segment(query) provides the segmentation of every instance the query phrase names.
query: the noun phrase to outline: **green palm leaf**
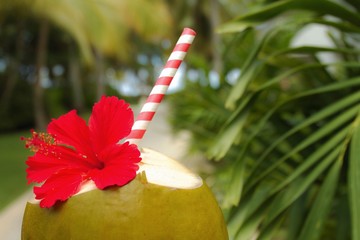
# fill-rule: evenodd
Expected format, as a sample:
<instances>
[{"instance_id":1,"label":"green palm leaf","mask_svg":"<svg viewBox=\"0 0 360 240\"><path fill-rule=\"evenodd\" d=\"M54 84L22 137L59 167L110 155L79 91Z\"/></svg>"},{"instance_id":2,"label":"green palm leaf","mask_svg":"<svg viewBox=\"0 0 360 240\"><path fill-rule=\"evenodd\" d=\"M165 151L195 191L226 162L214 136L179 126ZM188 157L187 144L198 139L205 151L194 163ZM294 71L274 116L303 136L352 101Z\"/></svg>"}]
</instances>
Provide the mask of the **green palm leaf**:
<instances>
[{"instance_id":1,"label":"green palm leaf","mask_svg":"<svg viewBox=\"0 0 360 240\"><path fill-rule=\"evenodd\" d=\"M268 20L281 14L289 10L302 10L313 11L317 13L322 15L329 14L344 20L356 26L360 25L360 19L359 15L355 12L353 12L341 5L331 1L325 0L319 0L315 1L309 0L287 0L283 1L279 1L271 4L256 11L243 15L228 23L221 26L218 30L221 33L225 33L242 31L247 28L254 26Z\"/></svg>"},{"instance_id":2,"label":"green palm leaf","mask_svg":"<svg viewBox=\"0 0 360 240\"><path fill-rule=\"evenodd\" d=\"M360 226L360 206L359 202L360 196L360 130L359 123L360 117L359 119L359 115L353 125L354 131L353 136L351 141L350 162L348 178L349 178L349 183L350 205L351 210L352 228L352 235L353 239L360 239L360 230L358 226Z\"/></svg>"}]
</instances>

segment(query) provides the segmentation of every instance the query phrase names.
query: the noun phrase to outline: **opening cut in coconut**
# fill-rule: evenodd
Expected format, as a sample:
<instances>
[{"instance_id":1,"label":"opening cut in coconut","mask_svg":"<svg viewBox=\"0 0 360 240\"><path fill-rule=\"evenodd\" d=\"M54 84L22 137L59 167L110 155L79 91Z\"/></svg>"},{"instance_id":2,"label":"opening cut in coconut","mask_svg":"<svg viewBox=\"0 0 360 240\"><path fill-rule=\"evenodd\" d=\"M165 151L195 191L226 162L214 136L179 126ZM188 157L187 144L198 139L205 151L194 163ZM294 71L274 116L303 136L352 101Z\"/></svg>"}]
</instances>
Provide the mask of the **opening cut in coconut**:
<instances>
[{"instance_id":1,"label":"opening cut in coconut","mask_svg":"<svg viewBox=\"0 0 360 240\"><path fill-rule=\"evenodd\" d=\"M150 149L142 148L141 153L142 160L140 163L140 167L137 173L145 172L146 177L148 182L154 184L168 187L172 188L185 189L192 189L197 188L202 186L203 182L200 176L191 172L191 171L176 161L160 153Z\"/></svg>"}]
</instances>

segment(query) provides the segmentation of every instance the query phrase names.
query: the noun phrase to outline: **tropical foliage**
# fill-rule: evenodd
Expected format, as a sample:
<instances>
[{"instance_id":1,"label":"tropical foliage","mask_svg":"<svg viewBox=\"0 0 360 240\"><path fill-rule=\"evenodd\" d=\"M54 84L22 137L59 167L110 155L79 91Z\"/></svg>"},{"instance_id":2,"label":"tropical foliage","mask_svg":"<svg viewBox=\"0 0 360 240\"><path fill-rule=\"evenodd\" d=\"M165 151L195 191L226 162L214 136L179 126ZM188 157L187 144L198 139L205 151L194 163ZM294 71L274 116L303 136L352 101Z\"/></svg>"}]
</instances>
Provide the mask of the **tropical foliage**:
<instances>
[{"instance_id":1,"label":"tropical foliage","mask_svg":"<svg viewBox=\"0 0 360 240\"><path fill-rule=\"evenodd\" d=\"M175 107L173 124L180 129L193 129L192 149L198 149L206 153L208 157L216 160L217 186L227 186L219 198L226 213L229 233L232 239L360 239L360 204L358 200L360 191L359 145L360 129L360 55L358 42L360 38L360 2L356 0L341 1L317 0L284 0L265 4L222 25L218 30L223 34L225 45L223 56L225 68L220 78L219 86L214 87L203 81L189 82L185 90L172 98L172 103ZM328 30L326 37L333 44L329 46L308 45L293 46L298 34L315 24ZM239 68L241 73L235 84L226 81L227 74L234 68Z\"/></svg>"}]
</instances>

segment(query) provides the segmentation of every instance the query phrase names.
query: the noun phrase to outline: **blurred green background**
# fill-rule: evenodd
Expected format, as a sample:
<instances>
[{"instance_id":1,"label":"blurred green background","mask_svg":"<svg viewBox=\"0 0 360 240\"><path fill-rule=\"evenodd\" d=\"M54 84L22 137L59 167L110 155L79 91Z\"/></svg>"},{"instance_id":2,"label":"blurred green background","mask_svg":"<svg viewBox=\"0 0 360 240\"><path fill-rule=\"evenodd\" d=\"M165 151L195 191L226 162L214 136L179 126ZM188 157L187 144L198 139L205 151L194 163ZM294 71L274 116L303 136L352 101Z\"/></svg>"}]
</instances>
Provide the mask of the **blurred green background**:
<instances>
[{"instance_id":1,"label":"blurred green background","mask_svg":"<svg viewBox=\"0 0 360 240\"><path fill-rule=\"evenodd\" d=\"M170 107L170 122L175 134L184 130L192 132L189 154L199 153L215 167L211 174L203 173L217 197L227 221L230 239L360 239L360 107L360 0L208 0L160 1L132 0L72 1L24 0L0 1L0 164L0 210L27 189L25 177L25 161L29 153L24 148L19 136L28 135L28 129L44 130L49 120L75 108L82 114L88 114L93 104L101 95L116 95L134 104L147 95L183 28L190 27L197 31L197 37L166 100Z\"/></svg>"}]
</instances>

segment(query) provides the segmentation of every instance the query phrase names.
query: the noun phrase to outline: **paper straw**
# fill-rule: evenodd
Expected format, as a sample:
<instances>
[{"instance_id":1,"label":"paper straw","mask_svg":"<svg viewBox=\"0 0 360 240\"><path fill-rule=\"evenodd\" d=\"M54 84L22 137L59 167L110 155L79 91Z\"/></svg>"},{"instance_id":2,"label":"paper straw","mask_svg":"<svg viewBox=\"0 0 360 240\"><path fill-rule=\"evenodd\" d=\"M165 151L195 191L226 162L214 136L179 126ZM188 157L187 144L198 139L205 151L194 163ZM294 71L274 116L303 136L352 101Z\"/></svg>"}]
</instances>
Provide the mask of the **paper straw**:
<instances>
[{"instance_id":1,"label":"paper straw","mask_svg":"<svg viewBox=\"0 0 360 240\"><path fill-rule=\"evenodd\" d=\"M127 141L133 144L138 144L143 137L146 131L148 125L153 118L157 109L178 69L184 58L189 48L192 43L196 33L195 31L189 28L184 28L184 29L164 67L154 86L141 110L137 118L127 139Z\"/></svg>"}]
</instances>

